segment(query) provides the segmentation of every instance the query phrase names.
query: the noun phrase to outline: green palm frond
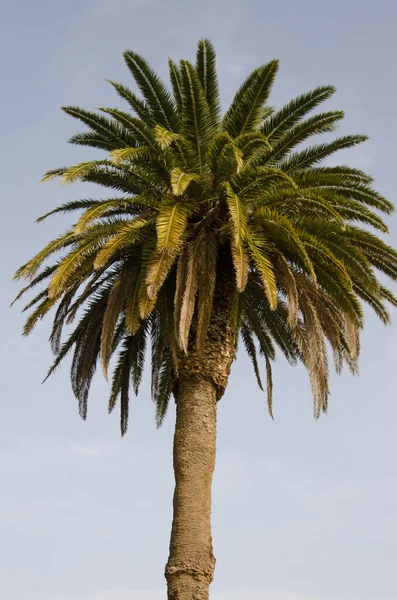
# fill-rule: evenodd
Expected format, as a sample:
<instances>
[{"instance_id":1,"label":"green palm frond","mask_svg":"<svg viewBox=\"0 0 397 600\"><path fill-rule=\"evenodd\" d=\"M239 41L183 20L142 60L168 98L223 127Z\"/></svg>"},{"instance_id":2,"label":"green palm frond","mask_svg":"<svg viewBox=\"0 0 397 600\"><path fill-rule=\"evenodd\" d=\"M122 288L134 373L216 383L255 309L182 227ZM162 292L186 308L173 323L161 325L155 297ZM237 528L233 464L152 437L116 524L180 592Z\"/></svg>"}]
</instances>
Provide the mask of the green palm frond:
<instances>
[{"instance_id":1,"label":"green palm frond","mask_svg":"<svg viewBox=\"0 0 397 600\"><path fill-rule=\"evenodd\" d=\"M179 122L171 96L164 84L151 68L143 57L132 51L127 51L123 54L126 63L150 109L156 123L162 125L172 131L178 130Z\"/></svg>"},{"instance_id":2,"label":"green palm frond","mask_svg":"<svg viewBox=\"0 0 397 600\"><path fill-rule=\"evenodd\" d=\"M182 114L183 106L183 99L181 83L181 76L179 68L170 58L168 61L169 67L169 71L170 79L173 91L174 99L179 114Z\"/></svg>"},{"instance_id":3,"label":"green palm frond","mask_svg":"<svg viewBox=\"0 0 397 600\"><path fill-rule=\"evenodd\" d=\"M180 135L173 132L161 125L157 125L154 129L154 134L155 140L159 146L162 150L166 150L172 143L180 139Z\"/></svg>"},{"instance_id":4,"label":"green palm frond","mask_svg":"<svg viewBox=\"0 0 397 600\"><path fill-rule=\"evenodd\" d=\"M39 222L57 213L74 217L70 227L17 270L15 279L28 279L15 300L31 292L23 310L28 312L23 335L28 335L40 320L53 311L50 344L55 356L47 377L72 353L71 382L81 417L86 418L89 391L98 363L111 381L109 412L120 402L120 428L123 436L128 428L130 388L137 394L142 377L149 335L151 360L151 390L158 426L163 422L172 394L178 401L178 383L191 362L195 364L195 377L201 377L200 364L208 377L207 361L224 353L218 335L235 344L226 352L235 355L239 338L246 347L260 387L264 388L259 371L264 361L269 414L273 417L272 363L280 352L291 365L302 363L309 374L316 417L328 408L331 352L337 373L344 367L357 374L364 306L370 306L383 323L390 323L389 306L397 307L397 298L385 285L385 277L397 282L397 251L375 234L389 232L384 216L393 213L394 205L373 187L373 178L359 169L341 164L330 166L326 161L338 151L351 148L367 139L361 135L349 135L312 145L312 136L331 132L343 117L341 110L308 114L334 94L334 86L322 86L299 96L278 110L267 103L279 63L274 60L253 70L238 90L222 118L214 47L208 39L199 40L195 63L168 60L170 90L141 55L128 51L123 55L142 97L120 83L110 81L118 96L126 102L126 109L103 107L97 113L74 106L63 107L66 113L84 124L86 130L70 137L71 143L103 151L101 157L48 171L41 181L59 180L65 184L81 181L106 188L105 198L73 200L54 207L39 218ZM220 398L223 390L213 369L214 383ZM64 342L66 326L73 328Z\"/></svg>"},{"instance_id":5,"label":"green palm frond","mask_svg":"<svg viewBox=\"0 0 397 600\"><path fill-rule=\"evenodd\" d=\"M208 39L199 40L196 58L196 70L204 92L214 125L218 125L220 118L220 100L216 68L216 58L214 46L212 44Z\"/></svg>"},{"instance_id":6,"label":"green palm frond","mask_svg":"<svg viewBox=\"0 0 397 600\"><path fill-rule=\"evenodd\" d=\"M61 261L57 268L54 272L48 286L48 293L50 298L57 298L69 288L76 283L76 275L78 279L84 273L83 265L87 257L91 259L91 265L96 250L99 243L98 239L93 238L83 239L77 247L66 255Z\"/></svg>"},{"instance_id":7,"label":"green palm frond","mask_svg":"<svg viewBox=\"0 0 397 600\"><path fill-rule=\"evenodd\" d=\"M332 142L310 147L309 148L298 153L294 153L280 164L280 168L287 173L306 168L311 167L340 150L353 147L367 140L367 136L361 135L351 135L337 139Z\"/></svg>"},{"instance_id":8,"label":"green palm frond","mask_svg":"<svg viewBox=\"0 0 397 600\"><path fill-rule=\"evenodd\" d=\"M261 158L264 162L270 160L276 161L281 159L289 153L295 147L314 135L329 132L334 130L336 125L344 116L343 111L333 111L316 115L296 125L283 135L279 139L273 143L271 150Z\"/></svg>"},{"instance_id":9,"label":"green palm frond","mask_svg":"<svg viewBox=\"0 0 397 600\"><path fill-rule=\"evenodd\" d=\"M130 139L136 138L137 142L148 146L153 146L153 133L151 128L147 127L143 121L132 116L128 113L115 108L107 108L101 107L100 110L114 118L119 124L131 132L132 138Z\"/></svg>"},{"instance_id":10,"label":"green palm frond","mask_svg":"<svg viewBox=\"0 0 397 600\"><path fill-rule=\"evenodd\" d=\"M250 253L263 285L263 287L271 309L275 310L277 306L277 297L276 280L271 259L268 254L268 248L265 240L264 240L258 235L251 234L247 237Z\"/></svg>"},{"instance_id":11,"label":"green palm frond","mask_svg":"<svg viewBox=\"0 0 397 600\"><path fill-rule=\"evenodd\" d=\"M144 200L138 197L132 198L116 198L97 202L85 210L78 221L75 227L76 236L86 232L88 226L94 221L100 219L105 214L114 209L118 209L127 215L129 211L136 212L140 207L140 203L147 204Z\"/></svg>"},{"instance_id":12,"label":"green palm frond","mask_svg":"<svg viewBox=\"0 0 397 600\"><path fill-rule=\"evenodd\" d=\"M154 120L152 115L147 105L139 98L127 87L119 83L115 82L111 80L107 80L114 88L119 96L126 101L132 109L145 125L149 126L153 126Z\"/></svg>"},{"instance_id":13,"label":"green palm frond","mask_svg":"<svg viewBox=\"0 0 397 600\"><path fill-rule=\"evenodd\" d=\"M243 322L241 329L241 335L248 355L253 365L254 371L257 381L259 387L263 392L263 387L260 375L259 367L257 357L257 352L253 335L252 331L247 324Z\"/></svg>"},{"instance_id":14,"label":"green palm frond","mask_svg":"<svg viewBox=\"0 0 397 600\"><path fill-rule=\"evenodd\" d=\"M195 150L198 170L200 174L202 174L209 143L216 132L216 128L212 122L210 110L202 87L198 76L193 66L187 61L181 61L180 67L182 88L183 106L182 129L183 135L192 145Z\"/></svg>"},{"instance_id":15,"label":"green palm frond","mask_svg":"<svg viewBox=\"0 0 397 600\"><path fill-rule=\"evenodd\" d=\"M108 297L102 325L100 351L102 369L106 379L108 375L108 367L110 358L112 353L114 336L117 323L124 306L127 288L127 278L125 273L122 273L113 284L110 290Z\"/></svg>"},{"instance_id":16,"label":"green palm frond","mask_svg":"<svg viewBox=\"0 0 397 600\"><path fill-rule=\"evenodd\" d=\"M72 144L80 146L84 146L92 148L96 148L101 150L110 151L116 149L120 147L120 142L114 139L109 139L104 135L99 134L95 131L86 131L75 134L69 138L68 142Z\"/></svg>"},{"instance_id":17,"label":"green palm frond","mask_svg":"<svg viewBox=\"0 0 397 600\"><path fill-rule=\"evenodd\" d=\"M93 131L111 141L121 147L125 145L130 147L134 142L134 138L127 129L123 128L120 124L112 120L106 118L96 113L73 106L65 106L61 109L70 116L71 116L81 121Z\"/></svg>"},{"instance_id":18,"label":"green palm frond","mask_svg":"<svg viewBox=\"0 0 397 600\"><path fill-rule=\"evenodd\" d=\"M265 136L272 140L278 139L293 127L307 114L316 107L334 94L337 90L332 86L321 86L307 93L301 95L291 101L280 110L276 112L267 119L265 121L261 129Z\"/></svg>"},{"instance_id":19,"label":"green palm frond","mask_svg":"<svg viewBox=\"0 0 397 600\"><path fill-rule=\"evenodd\" d=\"M243 166L243 152L234 142L230 135L226 132L220 132L213 140L209 148L209 156L208 160L214 179L215 184L228 180L240 171Z\"/></svg>"},{"instance_id":20,"label":"green palm frond","mask_svg":"<svg viewBox=\"0 0 397 600\"><path fill-rule=\"evenodd\" d=\"M223 118L223 129L235 138L244 133L257 129L263 118L263 108L269 96L278 68L278 61L274 60L260 67L252 72L239 89L234 98L230 107Z\"/></svg>"},{"instance_id":21,"label":"green palm frond","mask_svg":"<svg viewBox=\"0 0 397 600\"><path fill-rule=\"evenodd\" d=\"M61 205L50 211L37 218L36 221L38 223L46 219L54 214L61 213L65 213L72 212L78 210L90 208L96 205L102 201L87 199L82 199L84 200L71 201Z\"/></svg>"}]
</instances>

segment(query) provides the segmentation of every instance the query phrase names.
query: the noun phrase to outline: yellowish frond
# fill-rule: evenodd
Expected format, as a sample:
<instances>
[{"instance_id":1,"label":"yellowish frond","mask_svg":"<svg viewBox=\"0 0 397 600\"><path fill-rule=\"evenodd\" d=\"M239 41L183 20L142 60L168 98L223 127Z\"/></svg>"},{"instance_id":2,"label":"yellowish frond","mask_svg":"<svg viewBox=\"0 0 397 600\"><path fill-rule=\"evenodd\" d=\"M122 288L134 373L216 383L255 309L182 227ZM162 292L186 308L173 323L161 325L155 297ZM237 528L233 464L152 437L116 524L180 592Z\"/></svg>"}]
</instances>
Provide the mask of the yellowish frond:
<instances>
[{"instance_id":1,"label":"yellowish frond","mask_svg":"<svg viewBox=\"0 0 397 600\"><path fill-rule=\"evenodd\" d=\"M106 164L104 161L92 161L88 162L82 162L75 165L64 170L61 179L61 185L67 185L82 179L96 167Z\"/></svg>"},{"instance_id":2,"label":"yellowish frond","mask_svg":"<svg viewBox=\"0 0 397 600\"><path fill-rule=\"evenodd\" d=\"M98 254L94 263L94 268L99 269L106 265L107 263L114 254L125 246L132 245L138 240L142 229L148 226L148 221L141 218L136 218L128 223L123 227L122 227L120 232L114 236L109 240Z\"/></svg>"},{"instance_id":3,"label":"yellowish frond","mask_svg":"<svg viewBox=\"0 0 397 600\"><path fill-rule=\"evenodd\" d=\"M175 202L166 198L161 205L159 213L156 220L157 242L157 248L159 251L166 250L172 250L177 247L183 235L185 230L189 211L186 202L180 200Z\"/></svg>"},{"instance_id":4,"label":"yellowish frond","mask_svg":"<svg viewBox=\"0 0 397 600\"><path fill-rule=\"evenodd\" d=\"M233 227L234 239L236 247L241 245L245 237L247 229L247 208L245 202L239 198L237 194L233 190L229 183L226 184L227 198L227 202L232 222Z\"/></svg>"},{"instance_id":5,"label":"yellowish frond","mask_svg":"<svg viewBox=\"0 0 397 600\"><path fill-rule=\"evenodd\" d=\"M146 148L137 147L137 148L132 147L123 148L114 150L110 152L110 157L112 161L116 166L121 164L126 161L132 160L135 158L140 158L143 153L147 152Z\"/></svg>"},{"instance_id":6,"label":"yellowish frond","mask_svg":"<svg viewBox=\"0 0 397 600\"><path fill-rule=\"evenodd\" d=\"M196 173L186 173L178 168L174 168L171 172L171 185L172 191L175 196L181 196L186 190L189 185L192 181L198 181L199 177Z\"/></svg>"},{"instance_id":7,"label":"yellowish frond","mask_svg":"<svg viewBox=\"0 0 397 600\"><path fill-rule=\"evenodd\" d=\"M168 130L164 127L160 125L156 125L154 129L154 136L157 143L162 150L166 150L173 142L178 140L181 136L175 133Z\"/></svg>"},{"instance_id":8,"label":"yellowish frond","mask_svg":"<svg viewBox=\"0 0 397 600\"><path fill-rule=\"evenodd\" d=\"M248 277L249 257L243 245L237 246L234 240L232 240L231 247L233 261L236 278L237 291L242 292L247 285Z\"/></svg>"}]
</instances>

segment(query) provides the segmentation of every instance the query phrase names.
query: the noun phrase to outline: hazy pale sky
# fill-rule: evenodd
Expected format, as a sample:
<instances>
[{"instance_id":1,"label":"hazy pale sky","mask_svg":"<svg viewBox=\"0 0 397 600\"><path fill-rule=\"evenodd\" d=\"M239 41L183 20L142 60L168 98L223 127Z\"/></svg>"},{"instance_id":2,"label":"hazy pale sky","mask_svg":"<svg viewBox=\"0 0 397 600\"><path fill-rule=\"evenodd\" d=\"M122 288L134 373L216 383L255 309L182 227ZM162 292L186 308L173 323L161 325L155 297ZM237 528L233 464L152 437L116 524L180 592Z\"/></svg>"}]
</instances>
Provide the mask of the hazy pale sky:
<instances>
[{"instance_id":1,"label":"hazy pale sky","mask_svg":"<svg viewBox=\"0 0 397 600\"><path fill-rule=\"evenodd\" d=\"M167 558L173 494L172 454L173 406L162 429L156 430L147 376L138 399L132 401L130 428L124 440L119 437L117 414L107 417L108 386L99 373L92 390L88 422L81 422L69 384L66 363L46 385L40 385L51 358L48 344L49 322L43 323L27 341L20 337L23 315L7 306L18 288L9 282L16 268L71 222L62 216L35 226L34 219L59 203L102 193L82 184L65 189L52 182L40 187L36 183L47 169L88 159L93 152L65 143L81 127L59 110L60 105L77 104L87 108L123 105L104 78L132 83L120 53L130 48L144 55L164 78L167 74L167 58L194 58L197 39L208 36L217 47L223 105L227 106L237 86L253 67L277 57L281 67L270 103L277 105L317 85L333 83L339 91L327 108L343 108L347 116L338 133L367 133L371 141L337 158L373 173L378 189L396 203L396 105L397 5L394 0L285 0L278 2L263 0L66 0L0 0L2 176L1 301L0 538L0 596L6 600L160 600L165 597L164 566ZM292 369L280 358L275 365L275 423L268 419L264 394L258 390L244 352L234 365L228 391L219 405L219 436L213 500L213 530L217 567L212 600L391 600L397 598L396 435L396 322L386 329L369 313L363 341L360 379L346 374L333 380L329 415L314 423L308 379L303 369ZM391 240L397 246L397 217L390 218Z\"/></svg>"}]
</instances>

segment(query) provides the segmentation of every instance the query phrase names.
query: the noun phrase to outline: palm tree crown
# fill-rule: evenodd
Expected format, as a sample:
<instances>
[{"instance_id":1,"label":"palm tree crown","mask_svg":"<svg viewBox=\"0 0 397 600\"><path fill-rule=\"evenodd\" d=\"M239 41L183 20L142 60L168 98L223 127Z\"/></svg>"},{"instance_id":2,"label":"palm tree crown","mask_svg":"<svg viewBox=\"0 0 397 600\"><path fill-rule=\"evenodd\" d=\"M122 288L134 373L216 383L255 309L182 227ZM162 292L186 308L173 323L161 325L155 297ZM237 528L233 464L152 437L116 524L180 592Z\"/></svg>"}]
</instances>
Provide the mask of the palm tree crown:
<instances>
[{"instance_id":1,"label":"palm tree crown","mask_svg":"<svg viewBox=\"0 0 397 600\"><path fill-rule=\"evenodd\" d=\"M171 92L140 55L127 50L123 55L143 98L119 83L110 82L129 109L101 108L99 114L71 106L64 107L65 112L83 122L89 129L70 138L72 143L105 150L106 158L49 171L41 181L59 177L64 185L77 180L97 183L116 195L99 200L82 199L59 206L46 215L82 211L73 227L52 241L15 274L30 280L18 296L43 282L45 287L25 308L33 308L23 331L28 335L39 320L57 305L50 340L55 356L50 375L72 349L71 381L82 418L86 417L88 391L99 359L106 375L110 359L115 355L109 406L110 412L120 399L122 434L127 428L130 383L136 393L142 376L147 341L151 342L152 392L157 408L157 422L161 423L178 378L179 357L191 351L201 355L209 343L208 330L214 311L214 296L220 276L233 264L229 319L236 344L239 337L249 353L260 386L258 354L265 357L269 408L272 413L271 363L277 346L291 364L302 360L311 379L316 417L328 408L328 345L332 350L337 371L345 364L356 373L363 316L362 301L370 305L384 322L390 320L385 303L397 304L395 297L378 279L377 271L397 280L397 252L385 244L370 228L385 233L388 228L378 213L391 213L394 206L371 187L372 179L360 170L346 166L320 166L321 162L340 149L353 147L367 138L352 134L296 151L297 146L315 134L332 131L344 115L340 110L306 116L336 91L332 86L324 86L299 96L277 111L266 104L278 69L278 61L272 61L254 70L239 88L228 111L221 116L214 48L207 39L198 44L196 64L169 61ZM63 326L72 323L78 314L78 323L65 342L61 342ZM46 262L55 255L55 263Z\"/></svg>"}]
</instances>

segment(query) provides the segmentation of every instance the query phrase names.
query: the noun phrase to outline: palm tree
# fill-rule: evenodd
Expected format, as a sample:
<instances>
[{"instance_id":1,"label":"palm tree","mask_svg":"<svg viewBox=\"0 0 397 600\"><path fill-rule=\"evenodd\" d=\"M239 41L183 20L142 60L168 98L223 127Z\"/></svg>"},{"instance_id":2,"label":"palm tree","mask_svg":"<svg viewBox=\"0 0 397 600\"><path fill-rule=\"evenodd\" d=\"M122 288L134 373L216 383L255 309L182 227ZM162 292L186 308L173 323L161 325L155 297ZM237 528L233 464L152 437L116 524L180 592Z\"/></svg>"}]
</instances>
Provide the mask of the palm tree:
<instances>
[{"instance_id":1,"label":"palm tree","mask_svg":"<svg viewBox=\"0 0 397 600\"><path fill-rule=\"evenodd\" d=\"M356 373L364 303L369 304L384 323L390 321L385 302L397 305L397 300L378 278L378 271L397 280L397 253L370 230L386 233L388 228L378 213L392 213L393 205L373 189L371 176L348 166L320 166L320 162L342 149L352 147L367 139L361 135L349 135L298 150L294 148L314 135L332 131L344 115L340 110L306 116L336 91L332 86L319 87L292 100L278 111L266 104L279 66L274 60L254 70L242 84L225 114L221 115L214 50L208 39L199 41L196 64L169 61L171 92L140 55L127 50L123 56L143 98L120 83L110 82L129 108L101 108L99 114L68 105L63 110L89 127L69 142L106 151L105 158L48 171L42 181L59 178L64 185L77 180L96 183L115 195L96 200L84 199L63 204L37 220L59 213L81 212L75 223L18 270L16 277L29 279L18 298L42 282L45 286L25 308L33 308L24 328L25 335L56 306L50 342L56 358L47 375L51 375L72 349L71 383L82 419L86 419L89 388L99 360L107 378L110 358L115 357L108 412L120 405L121 435L127 431L130 387L138 393L148 343L151 349L152 392L158 426L163 422L171 396L175 398L177 412L174 445L175 494L170 553L165 572L170 600L207 600L215 566L210 529L211 485L215 459L217 401L223 396L239 339L245 345L261 388L259 357L264 357L268 405L272 416L272 362L278 348L291 364L302 362L307 369L313 392L315 417L327 410L329 390L328 346L332 351L337 372L345 365ZM62 343L62 329L78 317L78 323Z\"/></svg>"}]
</instances>

